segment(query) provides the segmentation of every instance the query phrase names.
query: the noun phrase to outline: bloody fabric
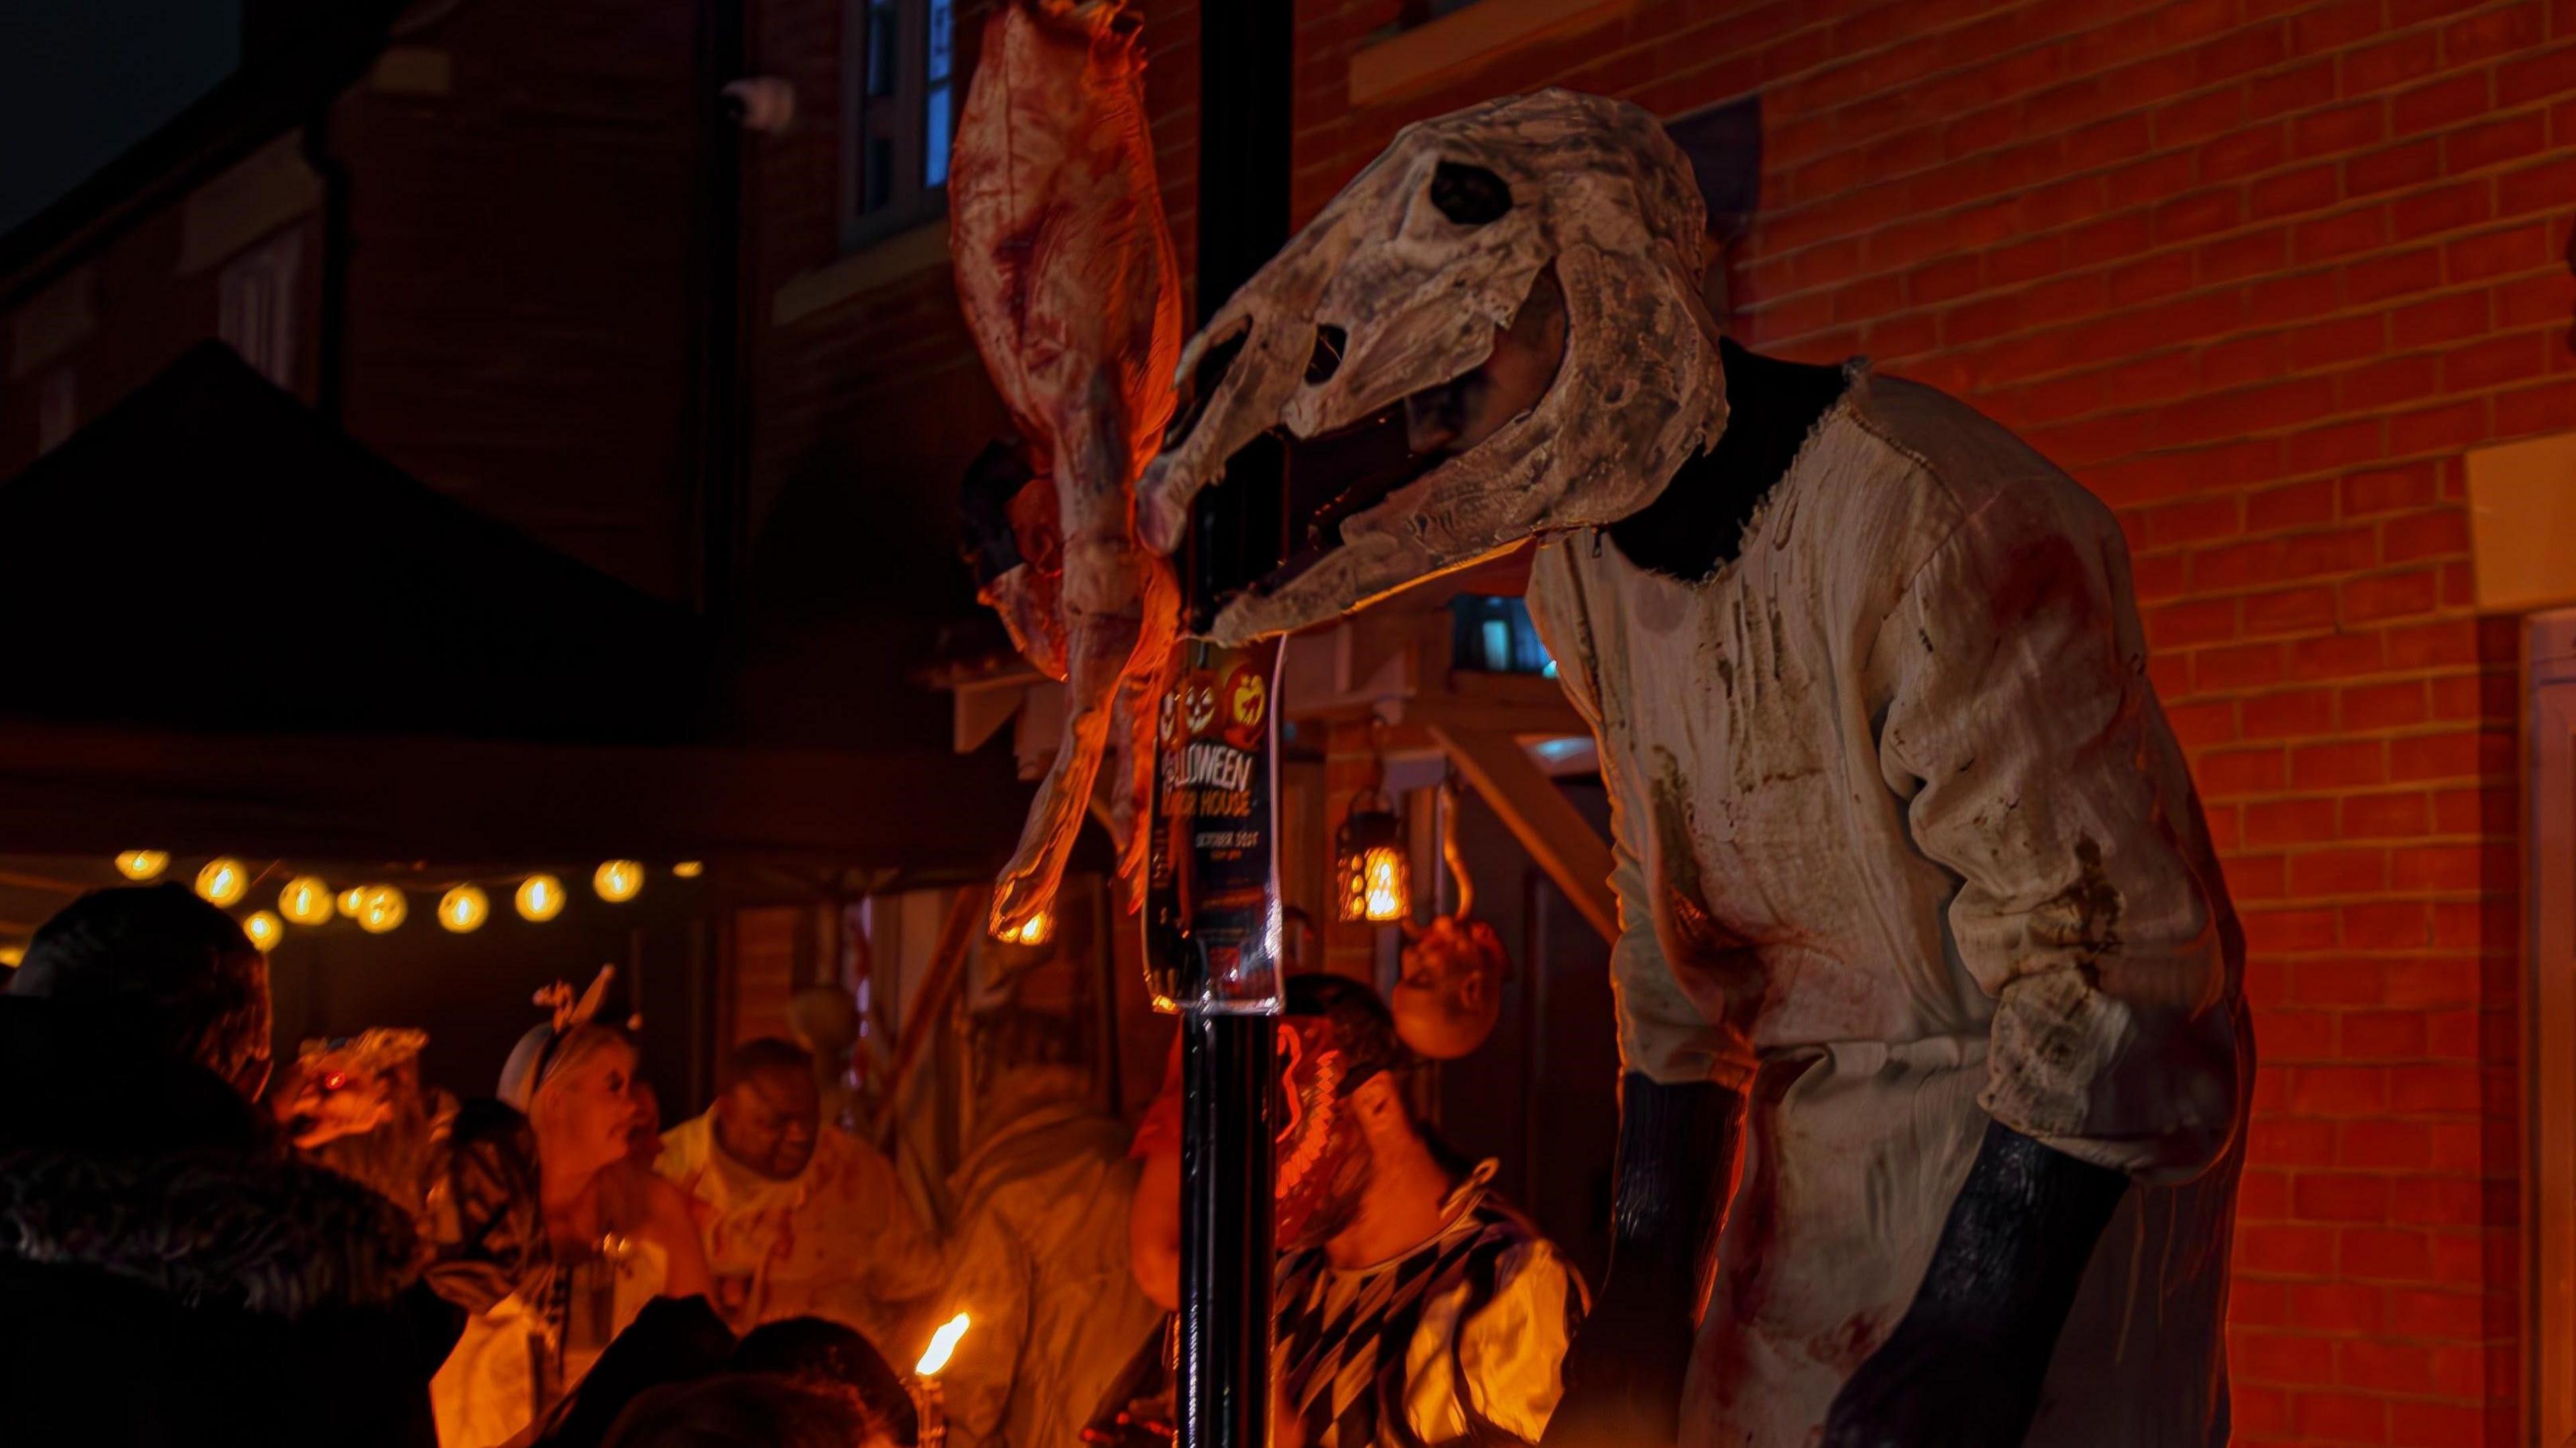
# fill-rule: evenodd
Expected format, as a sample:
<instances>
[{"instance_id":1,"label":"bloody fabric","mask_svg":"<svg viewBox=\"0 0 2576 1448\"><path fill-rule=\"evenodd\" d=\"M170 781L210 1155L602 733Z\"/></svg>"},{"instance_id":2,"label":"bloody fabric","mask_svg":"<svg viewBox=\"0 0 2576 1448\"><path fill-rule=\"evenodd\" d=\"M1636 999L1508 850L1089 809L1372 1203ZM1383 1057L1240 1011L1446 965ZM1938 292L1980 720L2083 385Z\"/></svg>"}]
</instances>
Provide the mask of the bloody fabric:
<instances>
[{"instance_id":1,"label":"bloody fabric","mask_svg":"<svg viewBox=\"0 0 2576 1448\"><path fill-rule=\"evenodd\" d=\"M1682 1419L1684 1445L1784 1448L1810 1443L1836 1390L1903 1315L1989 1120L2137 1181L2096 1249L2052 1365L2030 1448L2178 1448L2224 1441L2227 1421L2223 1340L2228 1238L2253 1061L2241 998L2242 943L2186 768L2151 689L2120 529L2109 511L2017 438L1952 398L1853 365L1845 388L1743 526L1740 552L1697 581L1644 569L1600 530L1549 540L1534 561L1529 604L1570 696L1595 730L1611 799L1621 931L1611 955L1625 1066L1660 1082L1713 1081L1746 1095L1741 1186L1730 1205Z\"/></svg>"}]
</instances>

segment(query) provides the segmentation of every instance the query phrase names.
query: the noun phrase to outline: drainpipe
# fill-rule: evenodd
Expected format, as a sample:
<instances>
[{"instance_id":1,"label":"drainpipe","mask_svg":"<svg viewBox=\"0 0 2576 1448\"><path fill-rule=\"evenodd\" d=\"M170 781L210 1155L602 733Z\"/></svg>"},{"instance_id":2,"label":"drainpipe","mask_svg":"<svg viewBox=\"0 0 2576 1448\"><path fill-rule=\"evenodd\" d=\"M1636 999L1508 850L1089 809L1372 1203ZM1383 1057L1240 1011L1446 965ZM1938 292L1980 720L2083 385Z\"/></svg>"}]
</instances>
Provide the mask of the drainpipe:
<instances>
[{"instance_id":1,"label":"drainpipe","mask_svg":"<svg viewBox=\"0 0 2576 1448\"><path fill-rule=\"evenodd\" d=\"M331 152L327 101L313 112L302 131L301 150L306 164L320 180L322 236L319 266L319 298L316 325L316 412L334 427L343 426L349 260L352 243L349 169Z\"/></svg>"}]
</instances>

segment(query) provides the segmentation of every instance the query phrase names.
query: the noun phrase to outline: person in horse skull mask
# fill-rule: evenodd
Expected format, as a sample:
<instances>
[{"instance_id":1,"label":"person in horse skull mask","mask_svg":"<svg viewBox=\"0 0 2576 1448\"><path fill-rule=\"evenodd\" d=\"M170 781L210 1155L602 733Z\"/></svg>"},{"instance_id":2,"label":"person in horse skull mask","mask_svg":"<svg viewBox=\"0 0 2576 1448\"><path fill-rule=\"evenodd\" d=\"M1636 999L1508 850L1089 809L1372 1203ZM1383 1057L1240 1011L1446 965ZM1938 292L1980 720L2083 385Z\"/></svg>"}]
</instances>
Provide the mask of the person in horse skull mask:
<instances>
[{"instance_id":1,"label":"person in horse skull mask","mask_svg":"<svg viewBox=\"0 0 2576 1448\"><path fill-rule=\"evenodd\" d=\"M1614 1258L1601 1298L1571 1353L1550 1444L2200 1446L2228 1434L2223 1324L2229 1234L2253 1064L2241 994L2242 942L2185 764L2149 684L2124 545L2111 512L2009 432L1946 395L1871 371L1774 362L1720 339L1700 300L1706 225L1687 163L1649 114L1606 99L1548 90L1413 125L1216 315L1182 357L1193 392L1139 489L1139 532L1158 548L1178 541L1193 498L1251 438L1278 428L1305 441L1400 417L1417 461L1330 506L1308 553L1224 603L1209 631L1228 642L1300 627L1536 537L1529 603L1572 700L1594 729L1613 809L1622 1095Z\"/></svg>"}]
</instances>

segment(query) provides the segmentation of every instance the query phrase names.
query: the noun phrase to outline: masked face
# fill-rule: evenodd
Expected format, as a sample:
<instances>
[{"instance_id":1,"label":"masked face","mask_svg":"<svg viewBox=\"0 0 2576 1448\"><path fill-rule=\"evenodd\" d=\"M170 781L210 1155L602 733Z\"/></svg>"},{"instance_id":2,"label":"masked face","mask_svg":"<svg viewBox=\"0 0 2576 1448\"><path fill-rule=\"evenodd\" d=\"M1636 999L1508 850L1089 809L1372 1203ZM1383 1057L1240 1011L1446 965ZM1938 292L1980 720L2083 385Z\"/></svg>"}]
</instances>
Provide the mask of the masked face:
<instances>
[{"instance_id":1,"label":"masked face","mask_svg":"<svg viewBox=\"0 0 2576 1448\"><path fill-rule=\"evenodd\" d=\"M1282 1125L1277 1137L1274 1180L1277 1248L1285 1253L1317 1246L1337 1235L1356 1215L1367 1185L1371 1157L1353 1105L1343 1092L1347 1062L1330 1019L1313 1016L1284 1017L1279 1026L1280 1065L1284 1092Z\"/></svg>"},{"instance_id":2,"label":"masked face","mask_svg":"<svg viewBox=\"0 0 2576 1448\"><path fill-rule=\"evenodd\" d=\"M1315 622L1545 532L1617 521L1650 501L1685 459L1722 431L1726 404L1714 329L1699 298L1706 253L1704 210L1687 162L1651 114L1622 102L1554 90L1479 106L1410 127L1277 257L1235 295L1183 353L1180 376L1189 388L1165 447L1139 484L1139 533L1166 552L1179 542L1191 502L1243 445L1274 427L1308 440L1391 419L1432 450L1412 469L1382 473L1327 507L1315 547L1225 606L1210 633L1230 643Z\"/></svg>"}]
</instances>

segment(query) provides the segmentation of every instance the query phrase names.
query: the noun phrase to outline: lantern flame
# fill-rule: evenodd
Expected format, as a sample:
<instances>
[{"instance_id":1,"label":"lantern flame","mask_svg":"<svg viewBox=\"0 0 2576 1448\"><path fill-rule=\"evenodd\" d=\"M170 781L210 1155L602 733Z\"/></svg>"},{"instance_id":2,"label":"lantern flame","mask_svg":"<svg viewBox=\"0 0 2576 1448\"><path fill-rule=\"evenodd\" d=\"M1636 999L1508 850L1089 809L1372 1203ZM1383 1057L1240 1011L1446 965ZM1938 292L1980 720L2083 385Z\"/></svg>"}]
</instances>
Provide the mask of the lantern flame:
<instances>
[{"instance_id":1,"label":"lantern flame","mask_svg":"<svg viewBox=\"0 0 2576 1448\"><path fill-rule=\"evenodd\" d=\"M1380 845L1369 847L1363 862L1366 895L1365 916L1371 922L1388 922L1404 919L1410 907L1403 856L1393 847Z\"/></svg>"},{"instance_id":2,"label":"lantern flame","mask_svg":"<svg viewBox=\"0 0 2576 1448\"><path fill-rule=\"evenodd\" d=\"M916 1365L916 1375L923 1378L935 1377L947 1366L957 1345L970 1326L969 1314L961 1312L936 1330L928 1347Z\"/></svg>"}]
</instances>

